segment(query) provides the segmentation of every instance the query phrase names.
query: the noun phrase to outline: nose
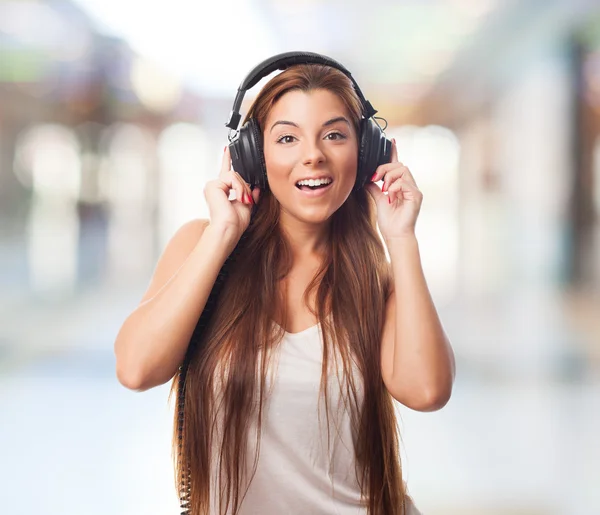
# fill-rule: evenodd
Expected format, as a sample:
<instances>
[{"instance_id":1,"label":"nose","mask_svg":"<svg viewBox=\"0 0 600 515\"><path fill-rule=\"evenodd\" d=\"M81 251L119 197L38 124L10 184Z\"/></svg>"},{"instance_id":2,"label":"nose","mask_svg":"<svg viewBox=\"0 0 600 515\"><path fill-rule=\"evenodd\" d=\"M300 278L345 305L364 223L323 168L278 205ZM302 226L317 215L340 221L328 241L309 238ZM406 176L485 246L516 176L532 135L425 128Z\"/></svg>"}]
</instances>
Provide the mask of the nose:
<instances>
[{"instance_id":1,"label":"nose","mask_svg":"<svg viewBox=\"0 0 600 515\"><path fill-rule=\"evenodd\" d=\"M323 163L326 161L326 157L320 146L318 142L314 142L306 141L305 144L304 151L303 164L307 166L315 166Z\"/></svg>"}]
</instances>

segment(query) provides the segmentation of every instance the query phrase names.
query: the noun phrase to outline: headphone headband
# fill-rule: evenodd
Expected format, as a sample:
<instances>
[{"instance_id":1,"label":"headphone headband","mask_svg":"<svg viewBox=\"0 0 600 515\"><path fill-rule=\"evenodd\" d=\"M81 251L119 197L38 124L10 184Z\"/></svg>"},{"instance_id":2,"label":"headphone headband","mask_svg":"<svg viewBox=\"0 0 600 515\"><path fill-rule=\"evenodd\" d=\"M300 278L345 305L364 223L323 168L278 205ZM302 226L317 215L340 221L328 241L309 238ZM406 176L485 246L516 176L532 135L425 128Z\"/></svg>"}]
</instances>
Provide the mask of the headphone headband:
<instances>
[{"instance_id":1,"label":"headphone headband","mask_svg":"<svg viewBox=\"0 0 600 515\"><path fill-rule=\"evenodd\" d=\"M295 51L278 54L267 59L256 66L247 76L240 85L230 114L229 119L225 125L232 130L237 130L241 117L239 112L246 91L251 88L263 78L276 70L283 70L291 66L301 64L322 64L336 69L342 72L351 80L355 90L363 106L364 114L365 118L370 118L377 112L365 98L361 90L349 71L342 65L336 61L326 56L320 54L309 52L299 52Z\"/></svg>"}]
</instances>

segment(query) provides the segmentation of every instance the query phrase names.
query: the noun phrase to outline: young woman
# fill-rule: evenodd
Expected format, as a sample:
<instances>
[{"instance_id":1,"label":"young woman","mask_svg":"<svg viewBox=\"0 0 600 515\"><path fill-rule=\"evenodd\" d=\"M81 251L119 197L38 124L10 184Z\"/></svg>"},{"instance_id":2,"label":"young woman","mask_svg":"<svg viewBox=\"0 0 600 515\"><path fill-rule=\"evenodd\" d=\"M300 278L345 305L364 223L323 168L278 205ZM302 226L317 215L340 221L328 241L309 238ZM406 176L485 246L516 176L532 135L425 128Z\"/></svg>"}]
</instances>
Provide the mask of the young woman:
<instances>
[{"instance_id":1,"label":"young woman","mask_svg":"<svg viewBox=\"0 0 600 515\"><path fill-rule=\"evenodd\" d=\"M232 168L229 147L225 148L220 175L205 186L204 194L210 210L210 220L193 220L183 225L168 243L142 302L123 324L115 343L118 379L125 387L142 391L173 380L174 392L190 340L220 270L235 247L239 254L225 281L200 348L190 360L185 381L185 422L180 436L176 430L173 443L185 454L176 461L177 480L187 491L186 507L191 514L330 514L409 515L418 513L407 493L401 471L398 431L393 399L416 411L439 410L450 398L454 377L454 356L431 299L422 270L414 228L423 198L408 168L399 162L394 141L390 162L377 167L366 187L355 188L363 106L348 75L328 65L304 64L291 66L266 83L248 113L259 125L268 186L254 189Z\"/></svg>"}]
</instances>

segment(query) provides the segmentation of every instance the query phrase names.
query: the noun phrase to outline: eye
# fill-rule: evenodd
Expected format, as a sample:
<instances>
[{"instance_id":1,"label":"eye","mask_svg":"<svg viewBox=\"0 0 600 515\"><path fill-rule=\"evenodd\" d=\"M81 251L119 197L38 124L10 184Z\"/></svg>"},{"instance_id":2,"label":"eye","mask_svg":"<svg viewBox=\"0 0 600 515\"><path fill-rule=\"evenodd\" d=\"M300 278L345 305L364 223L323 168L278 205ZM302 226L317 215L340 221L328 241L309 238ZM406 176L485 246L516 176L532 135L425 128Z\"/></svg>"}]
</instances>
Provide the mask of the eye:
<instances>
[{"instance_id":1,"label":"eye","mask_svg":"<svg viewBox=\"0 0 600 515\"><path fill-rule=\"evenodd\" d=\"M295 138L294 136L290 135L284 135L282 136L275 141L278 143L292 143Z\"/></svg>"},{"instance_id":2,"label":"eye","mask_svg":"<svg viewBox=\"0 0 600 515\"><path fill-rule=\"evenodd\" d=\"M332 132L326 135L326 137L327 139L335 141L336 140L346 139L346 136L343 134L339 132ZM335 137L330 137L333 136Z\"/></svg>"}]
</instances>

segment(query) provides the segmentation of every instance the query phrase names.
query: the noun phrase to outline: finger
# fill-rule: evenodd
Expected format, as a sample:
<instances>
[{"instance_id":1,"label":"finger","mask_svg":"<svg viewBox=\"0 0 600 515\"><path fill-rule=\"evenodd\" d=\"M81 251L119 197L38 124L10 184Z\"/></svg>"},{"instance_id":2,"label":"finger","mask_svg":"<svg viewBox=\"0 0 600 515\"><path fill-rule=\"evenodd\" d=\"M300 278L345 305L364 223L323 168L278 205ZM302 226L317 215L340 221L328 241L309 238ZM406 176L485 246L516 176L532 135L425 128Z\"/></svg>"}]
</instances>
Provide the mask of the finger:
<instances>
[{"instance_id":1,"label":"finger","mask_svg":"<svg viewBox=\"0 0 600 515\"><path fill-rule=\"evenodd\" d=\"M404 194L406 190L406 185L400 181L398 181L393 184L393 189L391 185L389 192L388 193L388 201L390 204L394 203L398 201L402 202L404 199Z\"/></svg>"},{"instance_id":2,"label":"finger","mask_svg":"<svg viewBox=\"0 0 600 515\"><path fill-rule=\"evenodd\" d=\"M388 191L388 198L390 199L390 203L395 201L398 199L402 200L406 199L411 200L416 200L418 201L422 194L418 188L409 182L402 179L398 179L391 184Z\"/></svg>"},{"instance_id":3,"label":"finger","mask_svg":"<svg viewBox=\"0 0 600 515\"><path fill-rule=\"evenodd\" d=\"M409 188L414 190L416 188L405 180L401 178L398 178L392 182L391 183L388 189L388 193L397 192Z\"/></svg>"},{"instance_id":4,"label":"finger","mask_svg":"<svg viewBox=\"0 0 600 515\"><path fill-rule=\"evenodd\" d=\"M401 180L398 180L391 182L386 190L388 195L388 203L396 202L399 196L402 197L401 190L402 192L402 187Z\"/></svg>"},{"instance_id":5,"label":"finger","mask_svg":"<svg viewBox=\"0 0 600 515\"><path fill-rule=\"evenodd\" d=\"M398 180L402 177L402 173L400 169L396 169L389 172L384 175L383 180L382 191L387 192L393 183Z\"/></svg>"},{"instance_id":6,"label":"finger","mask_svg":"<svg viewBox=\"0 0 600 515\"><path fill-rule=\"evenodd\" d=\"M229 148L228 146L225 146L222 158L221 168L220 172L221 174L229 172L231 168L231 158Z\"/></svg>"},{"instance_id":7,"label":"finger","mask_svg":"<svg viewBox=\"0 0 600 515\"><path fill-rule=\"evenodd\" d=\"M218 179L207 184L207 186L214 183L214 186L224 191L230 200L234 200L231 195L233 190L235 196L235 200L242 201L243 197L244 187L242 182L236 176L234 172L230 170L226 171L222 170Z\"/></svg>"},{"instance_id":8,"label":"finger","mask_svg":"<svg viewBox=\"0 0 600 515\"><path fill-rule=\"evenodd\" d=\"M231 188L226 182L219 178L207 182L204 188L204 196L206 200L209 205L213 202L220 201L224 194L227 199L230 194Z\"/></svg>"},{"instance_id":9,"label":"finger","mask_svg":"<svg viewBox=\"0 0 600 515\"><path fill-rule=\"evenodd\" d=\"M392 138L392 143L391 158L391 162L399 162L397 148L397 146L395 138Z\"/></svg>"},{"instance_id":10,"label":"finger","mask_svg":"<svg viewBox=\"0 0 600 515\"><path fill-rule=\"evenodd\" d=\"M252 203L249 199L250 195L246 190L246 185L245 183L236 172L232 171L233 181L233 186L236 196L236 201L247 204Z\"/></svg>"},{"instance_id":11,"label":"finger","mask_svg":"<svg viewBox=\"0 0 600 515\"><path fill-rule=\"evenodd\" d=\"M258 204L261 192L260 188L256 187L254 187L251 193L251 197L253 201L254 204Z\"/></svg>"},{"instance_id":12,"label":"finger","mask_svg":"<svg viewBox=\"0 0 600 515\"><path fill-rule=\"evenodd\" d=\"M406 167L405 166L403 172L402 170L401 178L409 183L410 183L416 187L417 187L417 185L415 180L410 170Z\"/></svg>"},{"instance_id":13,"label":"finger","mask_svg":"<svg viewBox=\"0 0 600 515\"><path fill-rule=\"evenodd\" d=\"M238 182L242 185L243 189L243 198L245 203L252 203L251 191L250 184L246 183L242 176L237 172L233 169L233 173L238 180Z\"/></svg>"},{"instance_id":14,"label":"finger","mask_svg":"<svg viewBox=\"0 0 600 515\"><path fill-rule=\"evenodd\" d=\"M376 182L380 180L388 173L400 167L405 166L401 163L397 162L391 162L379 166L371 178L371 182Z\"/></svg>"},{"instance_id":15,"label":"finger","mask_svg":"<svg viewBox=\"0 0 600 515\"><path fill-rule=\"evenodd\" d=\"M395 168L385 174L383 178L384 182L383 189L384 193L388 191L392 183L399 179L404 180L409 183L410 183L415 187L417 187L416 183L409 169L406 166L402 165Z\"/></svg>"},{"instance_id":16,"label":"finger","mask_svg":"<svg viewBox=\"0 0 600 515\"><path fill-rule=\"evenodd\" d=\"M227 144L224 149L219 179L229 186L228 196L231 196L231 189L233 189L235 193L235 200L242 202L246 202L246 198L244 194L244 182L239 175L232 171L231 168L232 163L231 160L230 150Z\"/></svg>"}]
</instances>

